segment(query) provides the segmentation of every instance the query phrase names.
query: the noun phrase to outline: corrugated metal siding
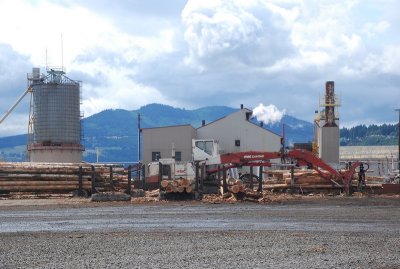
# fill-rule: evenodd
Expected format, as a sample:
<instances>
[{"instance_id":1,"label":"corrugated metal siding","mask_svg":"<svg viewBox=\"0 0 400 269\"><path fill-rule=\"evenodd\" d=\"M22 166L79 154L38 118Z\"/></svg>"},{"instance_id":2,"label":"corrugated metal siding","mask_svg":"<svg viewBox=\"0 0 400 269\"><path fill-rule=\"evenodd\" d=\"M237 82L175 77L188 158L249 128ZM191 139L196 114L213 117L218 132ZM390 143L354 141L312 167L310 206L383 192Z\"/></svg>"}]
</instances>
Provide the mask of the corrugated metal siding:
<instances>
[{"instance_id":1,"label":"corrugated metal siding","mask_svg":"<svg viewBox=\"0 0 400 269\"><path fill-rule=\"evenodd\" d=\"M222 119L201 127L197 129L197 133L198 139L215 139L219 141L221 153L256 150L263 151L279 151L280 147L280 136L258 126L246 120L246 114L247 110L244 109L233 113ZM235 140L240 140L240 147L235 146Z\"/></svg>"},{"instance_id":2,"label":"corrugated metal siding","mask_svg":"<svg viewBox=\"0 0 400 269\"><path fill-rule=\"evenodd\" d=\"M34 116L34 143L52 142L53 143L64 143L79 144L81 135L80 124L80 88L78 83L72 84L65 84L45 83L33 86Z\"/></svg>"}]
</instances>

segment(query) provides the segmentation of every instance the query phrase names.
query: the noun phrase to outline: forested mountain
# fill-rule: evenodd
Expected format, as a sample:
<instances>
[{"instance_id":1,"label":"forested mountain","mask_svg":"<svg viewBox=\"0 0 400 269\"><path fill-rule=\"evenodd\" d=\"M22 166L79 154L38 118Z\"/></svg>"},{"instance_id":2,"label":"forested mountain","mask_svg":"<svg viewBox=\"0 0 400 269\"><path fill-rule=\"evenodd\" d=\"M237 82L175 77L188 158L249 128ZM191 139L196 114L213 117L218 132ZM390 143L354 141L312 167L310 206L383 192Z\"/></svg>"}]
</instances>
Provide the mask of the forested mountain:
<instances>
[{"instance_id":1,"label":"forested mountain","mask_svg":"<svg viewBox=\"0 0 400 269\"><path fill-rule=\"evenodd\" d=\"M84 128L84 138L83 143L85 147L84 160L90 162L96 161L96 151L99 151L99 162L128 162L137 161L138 125L138 115L140 112L141 118L141 128L167 126L185 124L190 124L196 128L200 126L203 119L208 123L218 119L237 111L238 109L222 106L217 106L205 107L193 110L182 109L160 104L149 104L137 110L130 111L121 109L108 109L84 119L82 123ZM280 122L273 124L265 124L263 127L280 135L282 134L282 124L285 123L286 127L286 140L288 144L295 142L309 142L312 138L312 124L308 122L285 115ZM25 158L26 135L13 136L0 138L0 158L10 161L23 161ZM255 119L251 119L255 124L259 124Z\"/></svg>"}]
</instances>

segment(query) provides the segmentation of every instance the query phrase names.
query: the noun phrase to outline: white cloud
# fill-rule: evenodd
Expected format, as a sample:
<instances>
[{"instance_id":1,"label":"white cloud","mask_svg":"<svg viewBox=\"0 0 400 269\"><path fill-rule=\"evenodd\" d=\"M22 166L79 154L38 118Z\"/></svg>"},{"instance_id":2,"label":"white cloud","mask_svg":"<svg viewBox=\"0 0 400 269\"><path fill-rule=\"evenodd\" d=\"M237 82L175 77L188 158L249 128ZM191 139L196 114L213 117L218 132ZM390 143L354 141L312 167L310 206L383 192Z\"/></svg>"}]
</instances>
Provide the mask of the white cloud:
<instances>
[{"instance_id":1,"label":"white cloud","mask_svg":"<svg viewBox=\"0 0 400 269\"><path fill-rule=\"evenodd\" d=\"M214 65L225 66L228 62L232 68L235 65L248 68L254 65L261 65L269 64L277 59L284 53L290 52L290 44L288 43L287 26L297 15L297 9L284 9L272 4L267 5L259 1L189 1L182 12L182 20L185 26L185 39L189 46L189 56L185 59L186 63L195 65L198 64L204 68L209 68Z\"/></svg>"},{"instance_id":2,"label":"white cloud","mask_svg":"<svg viewBox=\"0 0 400 269\"><path fill-rule=\"evenodd\" d=\"M356 76L358 77L373 73L375 74L379 74L400 75L400 45L398 46L389 45L383 47L383 51L379 54L374 53L370 53L364 56L365 58L360 60L359 62L349 62L348 65L342 67L341 70L342 74L349 76Z\"/></svg>"},{"instance_id":3,"label":"white cloud","mask_svg":"<svg viewBox=\"0 0 400 269\"><path fill-rule=\"evenodd\" d=\"M61 33L64 40L64 62L69 77L83 81L83 109L86 116L108 108L135 109L148 103L159 102L180 107L192 108L210 105L228 105L237 107L240 103L255 104L267 97L270 102L287 109L290 113L302 119L311 120L318 101L318 93L323 91L325 81L334 79L338 90L343 92L343 106L341 110L341 122L368 119L379 122L392 121L389 111L398 106L400 75L400 22L397 12L400 8L400 1L370 1L260 0L224 0L192 1L165 1L161 0L109 2L105 0L32 1L16 0L2 0L0 4L0 23L3 27L0 33L0 92L2 96L0 107L4 112L26 87L26 75L32 66L45 66L45 52L47 47L49 65L61 65ZM352 102L360 96L369 96L359 103L356 111ZM18 113L29 110L27 106L18 108ZM374 103L382 104L371 113Z\"/></svg>"},{"instance_id":4,"label":"white cloud","mask_svg":"<svg viewBox=\"0 0 400 269\"><path fill-rule=\"evenodd\" d=\"M106 108L117 108L130 110L134 107L139 107L144 104L153 103L160 103L172 105L178 105L175 103L171 102L166 98L155 88L140 84L129 78L129 74L117 71L118 70L110 70L113 80L109 81L105 86L98 86L84 85L84 92L83 103L81 109L85 112L85 116L88 116L103 110Z\"/></svg>"},{"instance_id":5,"label":"white cloud","mask_svg":"<svg viewBox=\"0 0 400 269\"><path fill-rule=\"evenodd\" d=\"M173 40L175 34L173 29L163 28L149 36L136 36L119 31L111 20L97 15L87 8L83 8L77 4L71 3L67 6L49 1L43 1L31 3L24 1L0 1L0 24L9 26L3 27L0 33L0 43L10 44L16 52L28 55L32 66L46 66L46 48L48 57L47 62L49 66L61 66L61 33L63 37L64 57L64 65L70 70L95 77L99 74L103 74L108 83L102 87L97 87L83 83L85 88L97 98L84 94L84 104L88 103L92 105L83 105L86 116L107 108L118 106L129 109L140 106L140 102L135 101L129 104L125 101L127 94L136 96L139 100L166 101L157 89L151 89L151 87L141 86L133 80L134 74L134 64L154 58L161 54L174 52ZM12 70L16 72L21 72L25 75L31 70ZM104 58L103 55L109 55L109 58ZM81 79L76 76L71 79ZM93 57L88 60L88 55Z\"/></svg>"},{"instance_id":6,"label":"white cloud","mask_svg":"<svg viewBox=\"0 0 400 269\"><path fill-rule=\"evenodd\" d=\"M367 22L363 27L362 32L364 32L367 36L367 37L371 38L379 34L384 32L392 25L387 21L384 20L377 23Z\"/></svg>"}]
</instances>

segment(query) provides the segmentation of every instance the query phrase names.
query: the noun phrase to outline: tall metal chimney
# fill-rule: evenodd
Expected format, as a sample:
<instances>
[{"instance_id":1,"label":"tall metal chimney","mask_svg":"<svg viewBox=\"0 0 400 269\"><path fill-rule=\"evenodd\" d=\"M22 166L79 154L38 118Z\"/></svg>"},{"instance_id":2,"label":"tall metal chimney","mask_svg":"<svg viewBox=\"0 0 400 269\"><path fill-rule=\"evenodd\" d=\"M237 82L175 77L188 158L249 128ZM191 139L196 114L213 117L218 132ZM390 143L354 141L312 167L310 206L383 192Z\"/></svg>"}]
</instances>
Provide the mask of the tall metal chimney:
<instances>
[{"instance_id":1,"label":"tall metal chimney","mask_svg":"<svg viewBox=\"0 0 400 269\"><path fill-rule=\"evenodd\" d=\"M400 109L396 109L395 112L396 110L399 114L398 129L398 171L400 175Z\"/></svg>"},{"instance_id":2,"label":"tall metal chimney","mask_svg":"<svg viewBox=\"0 0 400 269\"><path fill-rule=\"evenodd\" d=\"M326 122L324 126L325 127L335 127L337 126L335 122L335 102L334 85L334 81L327 81L326 83L325 102L325 114Z\"/></svg>"}]
</instances>

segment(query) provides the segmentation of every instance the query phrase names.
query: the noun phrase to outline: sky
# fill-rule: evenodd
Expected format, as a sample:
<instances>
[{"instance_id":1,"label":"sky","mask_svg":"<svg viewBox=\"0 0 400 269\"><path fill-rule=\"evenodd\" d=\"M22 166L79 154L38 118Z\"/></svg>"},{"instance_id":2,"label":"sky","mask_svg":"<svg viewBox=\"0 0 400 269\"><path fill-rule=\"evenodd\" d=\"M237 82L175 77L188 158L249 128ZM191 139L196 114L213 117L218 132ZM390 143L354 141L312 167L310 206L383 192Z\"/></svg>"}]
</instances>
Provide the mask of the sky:
<instances>
[{"instance_id":1,"label":"sky","mask_svg":"<svg viewBox=\"0 0 400 269\"><path fill-rule=\"evenodd\" d=\"M149 0L112 1L100 0L0 0L0 113L4 113L28 87L26 77L33 67L40 67L44 73L46 66L65 66L69 78L82 81L82 102L81 109L86 117L109 108L135 110L149 103L160 103L187 109L194 109L206 106L220 105L240 108L240 103L251 109L258 107L260 103L309 122L313 121L315 110L319 110L319 96L324 94L326 81L335 81L335 90L340 98L340 126L353 126L359 124L397 123L398 116L394 110L400 106L400 1L396 0L309 0ZM26 97L9 117L0 126L0 136L26 133L28 123L29 97Z\"/></svg>"}]
</instances>

